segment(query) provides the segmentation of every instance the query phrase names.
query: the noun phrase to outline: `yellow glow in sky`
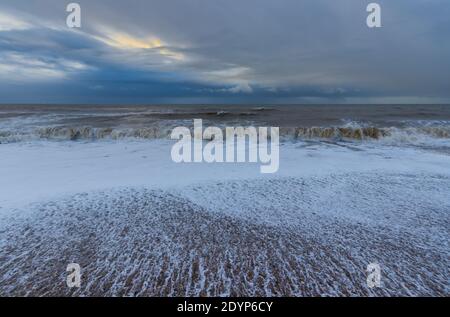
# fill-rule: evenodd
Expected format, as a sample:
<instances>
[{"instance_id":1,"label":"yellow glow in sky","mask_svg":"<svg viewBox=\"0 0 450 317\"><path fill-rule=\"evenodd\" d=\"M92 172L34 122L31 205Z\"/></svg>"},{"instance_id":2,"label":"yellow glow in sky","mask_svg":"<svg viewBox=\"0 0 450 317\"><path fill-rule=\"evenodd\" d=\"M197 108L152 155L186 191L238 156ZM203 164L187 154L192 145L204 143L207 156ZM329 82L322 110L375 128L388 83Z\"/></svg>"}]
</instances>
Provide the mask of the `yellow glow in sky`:
<instances>
[{"instance_id":1,"label":"yellow glow in sky","mask_svg":"<svg viewBox=\"0 0 450 317\"><path fill-rule=\"evenodd\" d=\"M148 49L157 48L162 46L162 43L160 39L153 39L147 40L147 41L132 37L128 35L119 33L112 36L111 38L113 45L113 46L117 46L121 48L127 48Z\"/></svg>"},{"instance_id":2,"label":"yellow glow in sky","mask_svg":"<svg viewBox=\"0 0 450 317\"><path fill-rule=\"evenodd\" d=\"M122 49L156 49L160 54L172 59L179 60L183 60L184 58L183 54L173 51L168 48L164 46L163 42L159 38L140 39L129 35L124 33L115 33L110 32L106 37L93 36L97 39L111 46L116 47Z\"/></svg>"}]
</instances>

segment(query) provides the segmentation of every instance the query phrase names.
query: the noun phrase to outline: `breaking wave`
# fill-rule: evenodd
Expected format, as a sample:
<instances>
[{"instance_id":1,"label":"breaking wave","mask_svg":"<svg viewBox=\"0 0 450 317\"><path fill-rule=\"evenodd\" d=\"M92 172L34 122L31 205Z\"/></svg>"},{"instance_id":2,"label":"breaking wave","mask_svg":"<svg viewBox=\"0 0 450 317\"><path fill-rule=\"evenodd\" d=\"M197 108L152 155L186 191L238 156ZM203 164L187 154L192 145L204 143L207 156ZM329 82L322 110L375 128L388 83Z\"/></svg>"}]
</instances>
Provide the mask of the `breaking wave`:
<instances>
[{"instance_id":1,"label":"breaking wave","mask_svg":"<svg viewBox=\"0 0 450 317\"><path fill-rule=\"evenodd\" d=\"M170 130L157 127L139 128L128 128L124 129L114 128L73 127L41 127L34 130L25 132L15 131L0 131L0 141L5 143L36 140L40 139L53 140L81 140L120 139L132 138L141 139L149 139L168 138L170 135Z\"/></svg>"},{"instance_id":2,"label":"breaking wave","mask_svg":"<svg viewBox=\"0 0 450 317\"><path fill-rule=\"evenodd\" d=\"M334 140L357 140L361 141L370 140L388 140L403 143L422 141L429 139L450 139L450 126L392 127L360 126L356 124L346 124L348 125L333 127L280 127L280 136L282 140L307 140L311 139ZM0 130L0 143L6 143L37 140L99 140L106 139L115 140L132 138L133 139L168 139L172 130L175 126L158 126L154 126L133 128L115 128L111 127L101 128L83 126L79 127L56 126L40 127L22 130L16 129ZM221 128L225 133L225 127Z\"/></svg>"},{"instance_id":3,"label":"breaking wave","mask_svg":"<svg viewBox=\"0 0 450 317\"><path fill-rule=\"evenodd\" d=\"M406 140L415 140L424 136L436 138L450 138L450 127L410 127L406 128L388 127L384 128L376 127L300 127L296 128L280 128L280 135L303 139L312 139L316 138L323 139L348 139L363 140L370 139L393 138Z\"/></svg>"}]
</instances>

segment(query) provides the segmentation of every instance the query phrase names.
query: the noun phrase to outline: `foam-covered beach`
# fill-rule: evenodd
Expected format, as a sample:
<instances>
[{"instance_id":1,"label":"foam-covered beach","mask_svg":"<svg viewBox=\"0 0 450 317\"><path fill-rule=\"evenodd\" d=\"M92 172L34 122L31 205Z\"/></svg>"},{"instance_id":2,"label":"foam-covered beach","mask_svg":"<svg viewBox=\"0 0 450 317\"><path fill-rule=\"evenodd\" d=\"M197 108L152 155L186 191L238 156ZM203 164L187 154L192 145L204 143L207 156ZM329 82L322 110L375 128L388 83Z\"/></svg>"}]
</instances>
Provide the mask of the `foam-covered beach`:
<instances>
[{"instance_id":1,"label":"foam-covered beach","mask_svg":"<svg viewBox=\"0 0 450 317\"><path fill-rule=\"evenodd\" d=\"M405 131L403 138L351 138L339 135L281 138L279 171L274 174L261 174L256 163L204 163L178 164L171 161L170 150L174 142L165 138L130 137L94 139L90 138L56 139L47 137L6 139L0 146L0 295L75 296L318 296L379 296L383 295L418 296L448 296L450 292L449 272L450 268L450 162L448 138L444 135L414 134ZM67 288L67 263L79 263L82 269L81 288ZM370 263L379 263L381 270L381 288L368 288L366 267ZM30 131L39 128L35 123L43 118L4 116L2 131L13 131L14 120L28 120ZM448 125L444 118L437 123L434 117L425 123L413 120L417 128L437 125L444 130ZM410 129L396 124L394 129Z\"/></svg>"}]
</instances>

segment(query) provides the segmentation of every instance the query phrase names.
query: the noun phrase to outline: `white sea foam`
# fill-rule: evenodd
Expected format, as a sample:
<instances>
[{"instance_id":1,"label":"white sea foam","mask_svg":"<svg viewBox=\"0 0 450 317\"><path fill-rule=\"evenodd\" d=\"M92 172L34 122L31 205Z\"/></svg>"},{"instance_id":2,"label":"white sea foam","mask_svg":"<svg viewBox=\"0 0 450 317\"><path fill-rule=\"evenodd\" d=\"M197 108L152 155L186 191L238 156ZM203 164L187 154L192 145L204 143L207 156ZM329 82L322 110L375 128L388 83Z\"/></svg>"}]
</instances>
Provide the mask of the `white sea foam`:
<instances>
[{"instance_id":1,"label":"white sea foam","mask_svg":"<svg viewBox=\"0 0 450 317\"><path fill-rule=\"evenodd\" d=\"M171 142L166 140L141 141L119 140L99 142L41 141L0 144L0 245L0 295L187 295L435 295L448 296L450 292L448 279L450 223L450 158L449 154L421 148L392 146L381 143L328 142L316 140L299 140L282 144L280 148L280 171L274 175L261 175L257 164L230 164L224 163L174 164L170 158ZM83 270L82 288L69 290L65 285L65 265L72 262L80 263ZM369 289L366 285L365 267L374 260L382 265L382 289Z\"/></svg>"},{"instance_id":2,"label":"white sea foam","mask_svg":"<svg viewBox=\"0 0 450 317\"><path fill-rule=\"evenodd\" d=\"M50 142L46 141L4 144L0 145L0 155L2 159L0 185L0 206L13 206L17 203L25 203L60 194L93 190L106 187L127 186L151 186L155 187L191 184L211 180L222 180L245 179L260 177L258 163L237 163L233 164L221 163L175 164L170 157L170 151L173 141L162 140L144 141L118 141L103 142ZM274 176L298 176L344 172L363 172L375 170L418 173L422 171L426 173L448 173L450 167L448 154L407 147L387 146L377 143L360 144L341 142L300 141L283 143L280 147L280 171Z\"/></svg>"}]
</instances>

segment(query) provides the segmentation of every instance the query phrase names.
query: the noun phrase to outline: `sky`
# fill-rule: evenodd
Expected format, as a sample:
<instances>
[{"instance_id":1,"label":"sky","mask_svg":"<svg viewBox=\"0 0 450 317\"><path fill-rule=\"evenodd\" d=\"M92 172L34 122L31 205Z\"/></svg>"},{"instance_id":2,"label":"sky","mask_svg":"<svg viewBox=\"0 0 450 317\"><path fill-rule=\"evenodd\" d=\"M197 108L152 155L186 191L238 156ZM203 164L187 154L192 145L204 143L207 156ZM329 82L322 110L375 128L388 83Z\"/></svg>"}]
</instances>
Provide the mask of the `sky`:
<instances>
[{"instance_id":1,"label":"sky","mask_svg":"<svg viewBox=\"0 0 450 317\"><path fill-rule=\"evenodd\" d=\"M229 103L450 103L450 0L376 0L381 7L381 28L368 28L366 6L373 1L355 0L89 0L68 1L59 0L0 0L0 103ZM81 5L81 28L68 28L66 7L72 1Z\"/></svg>"}]
</instances>

